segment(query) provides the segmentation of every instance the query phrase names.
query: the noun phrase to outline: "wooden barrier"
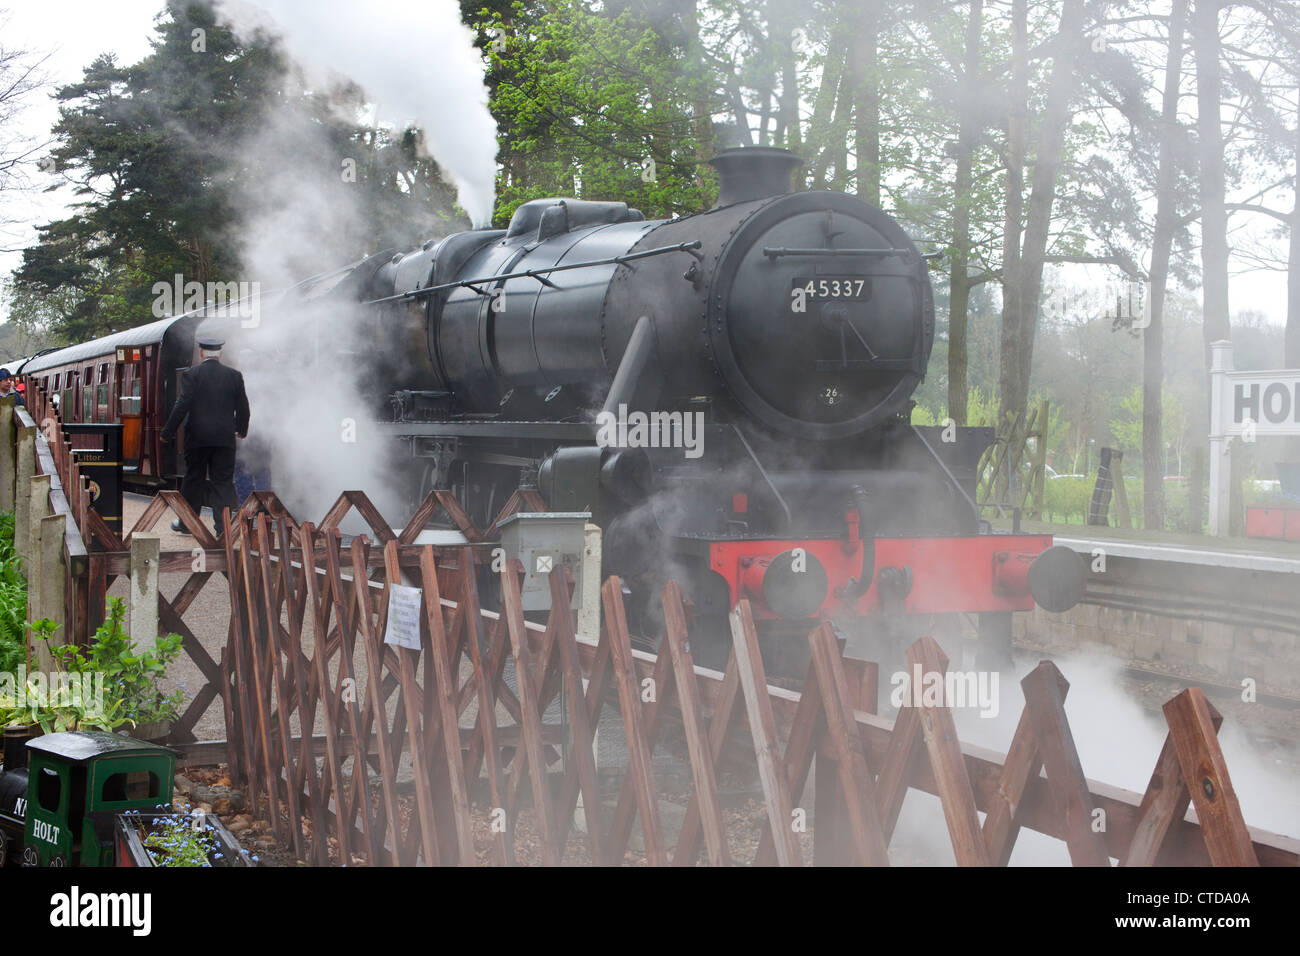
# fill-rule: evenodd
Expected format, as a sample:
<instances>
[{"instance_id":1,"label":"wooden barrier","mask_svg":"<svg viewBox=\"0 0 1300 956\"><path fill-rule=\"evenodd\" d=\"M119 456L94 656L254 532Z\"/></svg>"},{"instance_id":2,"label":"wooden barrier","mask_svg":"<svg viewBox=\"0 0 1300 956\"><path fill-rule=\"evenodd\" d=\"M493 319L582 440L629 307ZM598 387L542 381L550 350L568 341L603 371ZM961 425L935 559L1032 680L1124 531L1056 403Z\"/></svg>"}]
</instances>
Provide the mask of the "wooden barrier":
<instances>
[{"instance_id":1,"label":"wooden barrier","mask_svg":"<svg viewBox=\"0 0 1300 956\"><path fill-rule=\"evenodd\" d=\"M551 574L552 608L544 626L524 619L517 561L498 573L502 613L481 609L478 592L485 547L503 518L520 510L545 510L534 492L517 492L487 530L475 528L449 492L433 491L402 530L391 529L363 493L344 492L318 525L297 522L271 492L255 492L216 538L175 491L160 492L128 534L118 537L94 512L55 410L29 388L40 429L23 409L13 410L14 495L37 611L61 618L68 637L82 641L103 616L103 598L116 577L129 574L146 604L163 572L189 575L171 600L157 594L157 618L133 614L133 632L177 631L206 681L173 731L176 741L192 740L195 721L219 698L227 731L226 758L254 807L263 807L279 840L317 864L514 864L520 828L527 826L544 862L625 862L636 824L647 864L885 864L903 800L909 788L938 795L954 856L961 865L1006 865L1022 827L1062 840L1074 864L1298 865L1300 842L1246 827L1216 734L1222 719L1195 688L1181 693L1164 708L1169 731L1145 795L1130 793L1085 778L1063 709L1069 683L1046 661L1023 680L1026 704L1007 755L961 744L947 705L905 702L894 721L872 714L877 678L873 665L844 659L827 624L809 633L811 667L800 694L767 684L748 603L732 613L733 652L723 673L695 666L689 651L691 608L673 581L664 589L664 653L654 657L632 647L618 578L606 580L600 634L575 634L567 571ZM717 780L737 754L758 778L765 812L753 858L737 859ZM652 757L669 727L680 732L691 788L674 846L665 831ZM183 618L212 576L224 575L233 608L225 646L216 662ZM605 816L594 734L607 704L615 708L630 761ZM419 588L418 649L387 643L389 599L397 586ZM162 553L148 533L172 512L194 534L194 549ZM414 540L440 510L471 544L456 549L416 545ZM924 637L907 650L908 663L941 676L948 663L935 641ZM343 547L340 524L354 510L370 529ZM811 820L800 801L814 772L818 790ZM580 796L587 832L573 826ZM559 699L562 724L544 717Z\"/></svg>"},{"instance_id":2,"label":"wooden barrier","mask_svg":"<svg viewBox=\"0 0 1300 956\"><path fill-rule=\"evenodd\" d=\"M626 862L635 824L642 840L634 858L653 865L756 863L888 865L891 840L906 791L916 788L937 795L958 865L1006 865L1022 827L1060 838L1075 866L1160 860L1181 864L1300 863L1300 842L1245 827L1217 741L1213 715L1194 689L1167 705L1170 740L1145 798L1086 779L1062 705L1069 686L1054 665L1044 661L1022 681L1026 703L1008 754L961 745L951 710L943 701L906 702L892 722L857 706L874 698L876 676L868 663L846 661L828 624L809 633L811 667L800 694L767 684L750 608L743 600L732 614L733 652L723 674L693 665L689 650L691 609L674 582L663 591L665 634L658 657L633 650L617 577L603 587L604 626L597 638L575 635L567 570L551 574L552 609L544 625L525 620L520 594L522 568L512 561L499 575L501 614L480 609L478 549L418 549L418 571L404 560L396 537L376 547L358 536L345 548L338 533L261 514L242 518L227 539L232 592L244 605L225 657L231 663L228 732L232 767L286 845L314 864L516 864L522 827L542 864ZM717 780L738 754L758 779L765 810L756 854L737 860ZM674 844L665 828L652 758L670 726L690 778L688 806ZM595 729L606 706L615 709L627 755L627 769L613 789L595 766ZM397 586L421 588L418 649L390 644L389 599ZM928 636L908 648L908 664L942 677L949 662ZM813 815L801 803L814 765L818 791ZM1196 820L1185 818L1188 790L1200 795ZM564 709L561 726L544 719L558 701ZM580 795L586 833L573 826Z\"/></svg>"},{"instance_id":3,"label":"wooden barrier","mask_svg":"<svg viewBox=\"0 0 1300 956\"><path fill-rule=\"evenodd\" d=\"M213 659L185 618L209 580L227 577L228 550L175 490L160 491L128 532L118 535L92 510L88 479L82 478L58 410L34 383L29 383L26 409L9 406L14 442L8 449L16 484L16 546L29 577L29 620L52 618L58 627L54 640L85 643L104 619L107 593L119 577L131 578L131 635L136 642L152 641L163 632L181 633L184 651L203 676L188 707L171 729L169 742L184 743L195 741L194 727L219 697L224 711L223 664ZM377 541L397 540L401 565L418 567L418 549L410 543L440 511L471 541L483 542L492 537L500 520L520 510L547 510L535 491L514 494L486 532L474 526L449 491L434 491L399 534L394 532L362 492L344 492L319 523L322 529L335 528L352 509L362 515ZM260 513L288 520L295 543L297 523L272 492L254 492L239 510L239 521ZM193 536L194 548L172 551L158 549L155 529L174 515ZM178 573L187 576L171 600L158 592L158 576ZM41 543L42 528L55 535L55 524L44 524L44 515L64 517L62 544ZM376 567L382 565L382 553L370 558ZM58 549L57 569L51 555ZM296 549L291 560L302 560ZM44 565L34 558L44 553Z\"/></svg>"},{"instance_id":4,"label":"wooden barrier","mask_svg":"<svg viewBox=\"0 0 1300 956\"><path fill-rule=\"evenodd\" d=\"M977 468L977 500L981 509L994 508L1002 518L1015 509L1021 509L1030 520L1041 520L1044 511L1047 437L1050 403L1045 399L1023 413L1009 413L999 426L995 440L985 451ZM1028 446L1031 439L1035 442L1032 451Z\"/></svg>"}]
</instances>

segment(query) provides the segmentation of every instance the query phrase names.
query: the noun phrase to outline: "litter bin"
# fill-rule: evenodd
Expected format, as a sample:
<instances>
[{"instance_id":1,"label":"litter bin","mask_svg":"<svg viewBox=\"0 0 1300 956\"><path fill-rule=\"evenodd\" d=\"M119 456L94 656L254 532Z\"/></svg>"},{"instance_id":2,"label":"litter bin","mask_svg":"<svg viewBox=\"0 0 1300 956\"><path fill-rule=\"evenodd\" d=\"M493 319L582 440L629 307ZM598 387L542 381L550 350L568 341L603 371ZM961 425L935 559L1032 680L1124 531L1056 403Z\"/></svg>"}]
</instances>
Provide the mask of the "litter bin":
<instances>
[{"instance_id":1,"label":"litter bin","mask_svg":"<svg viewBox=\"0 0 1300 956\"><path fill-rule=\"evenodd\" d=\"M73 459L80 467L80 474L89 480L90 506L116 534L122 535L123 497L123 462L122 455L123 425L116 423L68 423L62 427L71 442Z\"/></svg>"}]
</instances>

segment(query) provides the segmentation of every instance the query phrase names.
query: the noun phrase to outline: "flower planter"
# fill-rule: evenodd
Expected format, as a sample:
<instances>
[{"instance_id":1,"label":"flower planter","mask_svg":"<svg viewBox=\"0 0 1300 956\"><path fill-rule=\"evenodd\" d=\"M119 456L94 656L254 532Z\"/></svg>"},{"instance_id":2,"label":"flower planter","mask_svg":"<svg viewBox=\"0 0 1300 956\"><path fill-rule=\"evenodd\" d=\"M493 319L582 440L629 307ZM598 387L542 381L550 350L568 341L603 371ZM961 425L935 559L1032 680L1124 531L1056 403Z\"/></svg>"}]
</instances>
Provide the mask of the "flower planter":
<instances>
[{"instance_id":1,"label":"flower planter","mask_svg":"<svg viewBox=\"0 0 1300 956\"><path fill-rule=\"evenodd\" d=\"M115 823L116 865L120 867L146 867L167 866L167 862L156 862L153 854L159 852L146 846L146 841L153 827L164 821L188 820L188 814L170 813L119 814ZM257 865L215 814L204 814L203 825L216 849L208 853L209 866L217 867L253 867Z\"/></svg>"},{"instance_id":2,"label":"flower planter","mask_svg":"<svg viewBox=\"0 0 1300 956\"><path fill-rule=\"evenodd\" d=\"M11 725L3 728L3 751L0 751L0 764L6 771L19 769L27 765L26 742L43 734L41 726L37 724L30 725Z\"/></svg>"},{"instance_id":3,"label":"flower planter","mask_svg":"<svg viewBox=\"0 0 1300 956\"><path fill-rule=\"evenodd\" d=\"M171 733L172 721L153 721L146 723L140 723L127 731L128 735L137 739L153 742L162 742Z\"/></svg>"}]
</instances>

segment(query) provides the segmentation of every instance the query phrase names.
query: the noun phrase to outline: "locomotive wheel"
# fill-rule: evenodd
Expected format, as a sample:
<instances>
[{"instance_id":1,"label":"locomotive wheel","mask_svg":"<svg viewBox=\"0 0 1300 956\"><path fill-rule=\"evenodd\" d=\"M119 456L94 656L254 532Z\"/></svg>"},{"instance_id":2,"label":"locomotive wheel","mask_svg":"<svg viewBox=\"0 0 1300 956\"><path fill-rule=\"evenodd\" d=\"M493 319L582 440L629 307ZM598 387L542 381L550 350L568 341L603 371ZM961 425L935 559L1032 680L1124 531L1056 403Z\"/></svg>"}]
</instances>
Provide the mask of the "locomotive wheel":
<instances>
[{"instance_id":1,"label":"locomotive wheel","mask_svg":"<svg viewBox=\"0 0 1300 956\"><path fill-rule=\"evenodd\" d=\"M24 867L35 867L39 866L39 853L35 847L29 845L24 848L21 858L21 862Z\"/></svg>"}]
</instances>

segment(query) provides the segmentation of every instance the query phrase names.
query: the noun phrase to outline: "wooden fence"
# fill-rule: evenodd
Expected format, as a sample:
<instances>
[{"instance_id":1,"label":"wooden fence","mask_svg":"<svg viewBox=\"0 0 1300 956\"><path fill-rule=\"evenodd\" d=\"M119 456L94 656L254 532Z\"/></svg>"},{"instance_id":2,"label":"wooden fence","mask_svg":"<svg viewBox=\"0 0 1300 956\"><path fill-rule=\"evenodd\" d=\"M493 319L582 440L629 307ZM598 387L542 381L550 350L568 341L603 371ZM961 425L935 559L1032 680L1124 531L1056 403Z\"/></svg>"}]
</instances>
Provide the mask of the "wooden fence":
<instances>
[{"instance_id":1,"label":"wooden fence","mask_svg":"<svg viewBox=\"0 0 1300 956\"><path fill-rule=\"evenodd\" d=\"M96 515L54 408L29 388L33 414L0 406L0 509L11 503L20 521L17 543L32 582L30 615L56 618L68 640L84 640L102 618L104 594L124 574L137 586L162 572L187 574L174 598L158 595L156 618L133 607L134 626L178 631L205 680L172 736L184 744L198 718L219 699L232 771L287 845L315 863L514 863L521 829L537 842L543 863L624 861L636 822L647 863L885 863L904 795L911 788L939 795L955 858L961 864L1006 864L1021 827L1064 840L1074 863L1298 865L1298 841L1245 827L1216 735L1221 718L1195 688L1165 704L1169 733L1144 795L1085 780L1062 705L1069 686L1053 665L1044 662L1023 681L1027 705L1007 755L961 744L946 706L904 706L894 721L874 715L875 668L843 658L828 624L808 634L812 664L800 694L767 684L747 603L732 612L733 651L724 673L695 667L689 649L691 609L673 582L664 590L665 631L658 657L631 648L619 579L605 581L600 635L575 635L568 581L552 574L553 609L544 626L524 619L517 565L500 572L502 613L480 608L477 569L501 519L519 510L543 510L535 495L516 494L488 530L475 529L449 492L434 491L401 531L392 530L363 493L345 492L317 525L297 523L273 493L256 492L215 538L177 493L162 491L128 533L119 537ZM652 754L668 733L682 747L690 779L685 819L674 841L663 827ZM738 762L758 777L764 816L754 853L740 852L736 817L724 809L719 778ZM214 574L224 577L234 611L219 659L214 659L183 619ZM421 591L419 651L386 644L388 595L400 583ZM615 712L629 762L614 795L595 765L594 733L606 706ZM440 508L472 544L447 550L413 543ZM171 512L194 534L194 548L164 553L150 531ZM908 650L909 663L939 674L948 666L936 642L924 637ZM340 524L355 509L372 531L343 546ZM801 804L810 775L817 785L811 814ZM544 719L558 700L562 721ZM585 833L573 825L580 800Z\"/></svg>"},{"instance_id":2,"label":"wooden fence","mask_svg":"<svg viewBox=\"0 0 1300 956\"><path fill-rule=\"evenodd\" d=\"M261 514L241 520L228 546L231 587L243 607L232 649L232 704L227 715L233 771L284 843L313 863L430 864L511 864L520 860L516 837L525 828L542 864L625 862L634 821L641 826L641 859L650 864L885 864L903 800L909 788L938 795L953 852L961 865L1006 865L1022 827L1063 840L1075 865L1148 864L1297 865L1300 842L1246 828L1216 735L1221 718L1198 689L1184 691L1164 706L1169 732L1144 795L1086 780L1063 707L1069 685L1053 664L1044 661L1024 679L1025 708L1007 755L960 744L951 710L941 702L905 704L894 721L869 713L877 682L873 665L845 660L828 623L808 633L812 664L800 694L768 685L747 601L732 613L733 650L724 673L694 666L689 649L691 609L674 582L662 594L666 626L658 656L632 650L619 579L605 581L600 637L575 635L567 571L551 573L552 609L544 625L524 619L518 563L500 571L501 614L480 608L475 550L416 548L418 560L409 563L398 540L383 542L381 580L369 580L376 550L360 537L344 548L337 532ZM755 851L742 856L734 818L725 814L718 778L739 763L758 777L764 811ZM671 727L691 780L684 821L674 840L664 828L652 755ZM413 584L421 589L418 650L386 643L390 590ZM614 794L595 764L595 730L607 706L616 712L628 763ZM936 641L923 637L907 651L908 665L942 676L948 663ZM801 806L809 776L815 776L815 806ZM574 825L580 799L585 832Z\"/></svg>"},{"instance_id":3,"label":"wooden fence","mask_svg":"<svg viewBox=\"0 0 1300 956\"><path fill-rule=\"evenodd\" d=\"M1010 413L997 430L997 437L981 458L977 472L977 500L981 509L995 509L1000 517L1005 517L1014 509L1021 509L1027 518L1041 520L1044 511L1047 439L1050 405L1046 399L1023 414Z\"/></svg>"},{"instance_id":4,"label":"wooden fence","mask_svg":"<svg viewBox=\"0 0 1300 956\"><path fill-rule=\"evenodd\" d=\"M15 514L14 545L28 580L27 624L45 618L54 620L58 628L53 637L56 642L66 641L70 635L86 632L85 584L89 553L78 516L84 513L87 503L75 464L69 472L70 454L65 443L58 441L57 423L45 421L42 429L40 410L33 413L10 397L0 400L0 510ZM32 649L42 669L48 666L49 655L43 642Z\"/></svg>"},{"instance_id":5,"label":"wooden fence","mask_svg":"<svg viewBox=\"0 0 1300 956\"><path fill-rule=\"evenodd\" d=\"M229 587L227 565L229 550L177 491L161 490L128 532L119 535L92 509L89 481L82 476L57 406L31 381L25 394L29 408L13 408L12 398L0 402L0 509L16 513L16 546L29 581L28 623L45 617L56 622L55 642L85 643L104 619L107 594L119 578L130 579L131 637L138 643L154 641L159 633L180 633L184 651L202 675L191 701L166 738L173 743L194 743L196 725L217 699L225 710L227 662L215 658L196 633L192 613L196 600L213 578ZM345 492L320 520L321 530L336 529L350 509L358 511L377 541L398 540L405 563L419 560L409 544L440 510L470 543L490 540L502 519L523 509L546 510L535 492L521 492L510 498L489 529L477 529L448 491L433 491L401 532L394 532L371 502L361 492ZM255 492L242 505L236 523L264 513L298 526L274 492ZM163 551L154 529L175 515L193 537L190 548ZM186 575L171 599L159 590L159 574Z\"/></svg>"}]
</instances>

